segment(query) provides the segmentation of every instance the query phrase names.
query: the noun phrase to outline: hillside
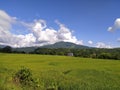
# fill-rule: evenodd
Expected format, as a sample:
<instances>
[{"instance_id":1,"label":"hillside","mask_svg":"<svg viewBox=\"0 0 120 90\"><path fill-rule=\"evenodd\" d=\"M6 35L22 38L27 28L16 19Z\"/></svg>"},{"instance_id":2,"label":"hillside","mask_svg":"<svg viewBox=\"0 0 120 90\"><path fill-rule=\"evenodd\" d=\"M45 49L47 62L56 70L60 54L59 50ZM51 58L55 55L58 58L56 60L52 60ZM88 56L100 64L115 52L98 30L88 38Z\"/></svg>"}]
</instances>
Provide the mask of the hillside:
<instances>
[{"instance_id":1,"label":"hillside","mask_svg":"<svg viewBox=\"0 0 120 90\"><path fill-rule=\"evenodd\" d=\"M32 52L37 48L39 47L24 47L22 48L13 48L13 51L26 52L26 53L31 52Z\"/></svg>"},{"instance_id":2,"label":"hillside","mask_svg":"<svg viewBox=\"0 0 120 90\"><path fill-rule=\"evenodd\" d=\"M0 45L0 48L4 48L6 46L4 45Z\"/></svg>"},{"instance_id":3,"label":"hillside","mask_svg":"<svg viewBox=\"0 0 120 90\"><path fill-rule=\"evenodd\" d=\"M57 43L49 45L42 46L41 48L72 48L77 49L77 48L81 49L86 48L90 48L88 46L78 45L74 43L68 42L57 42Z\"/></svg>"},{"instance_id":4,"label":"hillside","mask_svg":"<svg viewBox=\"0 0 120 90\"><path fill-rule=\"evenodd\" d=\"M76 49L80 49L89 48L91 47L80 45L78 45L73 43L67 42L58 42L54 44L47 45L36 47L29 47L17 48L13 48L13 51L21 51L28 52L32 52L37 48L47 48L51 49L60 48L65 48Z\"/></svg>"}]
</instances>

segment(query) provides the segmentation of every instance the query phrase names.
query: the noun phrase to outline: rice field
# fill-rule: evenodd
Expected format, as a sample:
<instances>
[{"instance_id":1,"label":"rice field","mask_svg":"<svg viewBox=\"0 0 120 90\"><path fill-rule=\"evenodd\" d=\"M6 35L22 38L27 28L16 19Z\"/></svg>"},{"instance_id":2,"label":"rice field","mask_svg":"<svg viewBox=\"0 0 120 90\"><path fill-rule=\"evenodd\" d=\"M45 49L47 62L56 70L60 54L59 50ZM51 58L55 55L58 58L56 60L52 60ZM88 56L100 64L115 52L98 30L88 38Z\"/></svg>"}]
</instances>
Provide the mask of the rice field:
<instances>
[{"instance_id":1,"label":"rice field","mask_svg":"<svg viewBox=\"0 0 120 90\"><path fill-rule=\"evenodd\" d=\"M1 53L0 56L0 90L120 90L120 61L118 60L105 60L99 59L83 58L77 57L59 56L43 55L23 54L5 54ZM21 69L21 67L25 67L30 69L31 71L33 76L37 82L37 86L38 87L34 88L31 86L24 86L24 87L19 84L14 82L13 77L17 71Z\"/></svg>"}]
</instances>

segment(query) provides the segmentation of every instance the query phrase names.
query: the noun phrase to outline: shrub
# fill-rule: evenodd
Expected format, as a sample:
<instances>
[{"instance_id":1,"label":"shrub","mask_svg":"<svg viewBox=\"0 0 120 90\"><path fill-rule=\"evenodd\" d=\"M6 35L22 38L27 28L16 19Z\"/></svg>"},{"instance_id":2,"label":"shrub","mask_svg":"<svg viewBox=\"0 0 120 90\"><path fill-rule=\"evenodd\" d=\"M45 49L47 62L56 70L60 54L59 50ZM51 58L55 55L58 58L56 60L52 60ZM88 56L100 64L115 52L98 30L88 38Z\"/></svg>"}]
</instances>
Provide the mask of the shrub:
<instances>
[{"instance_id":1,"label":"shrub","mask_svg":"<svg viewBox=\"0 0 120 90\"><path fill-rule=\"evenodd\" d=\"M30 69L23 67L19 70L17 70L19 71L15 73L14 78L15 83L19 83L23 86L35 86L36 85L36 81L34 80Z\"/></svg>"}]
</instances>

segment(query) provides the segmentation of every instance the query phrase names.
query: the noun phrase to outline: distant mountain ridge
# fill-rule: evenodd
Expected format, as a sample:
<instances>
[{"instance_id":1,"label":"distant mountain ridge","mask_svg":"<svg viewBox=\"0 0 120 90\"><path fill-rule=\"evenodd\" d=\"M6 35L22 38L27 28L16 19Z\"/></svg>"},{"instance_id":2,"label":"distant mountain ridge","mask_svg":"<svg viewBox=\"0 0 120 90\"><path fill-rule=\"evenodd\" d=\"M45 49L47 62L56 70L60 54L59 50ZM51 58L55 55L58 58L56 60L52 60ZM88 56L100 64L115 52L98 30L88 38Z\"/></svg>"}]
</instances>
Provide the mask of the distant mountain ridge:
<instances>
[{"instance_id":1,"label":"distant mountain ridge","mask_svg":"<svg viewBox=\"0 0 120 90\"><path fill-rule=\"evenodd\" d=\"M56 42L56 43L42 46L26 47L17 48L13 48L13 51L18 51L22 52L20 51L29 52L33 52L35 49L40 48L49 48L53 49L58 48L64 48L77 49L84 49L89 48L91 47L80 45L78 45L74 43L68 42ZM4 48L6 46L4 45L0 45L0 48Z\"/></svg>"},{"instance_id":2,"label":"distant mountain ridge","mask_svg":"<svg viewBox=\"0 0 120 90\"><path fill-rule=\"evenodd\" d=\"M7 45L0 45L0 48L3 48Z\"/></svg>"},{"instance_id":3,"label":"distant mountain ridge","mask_svg":"<svg viewBox=\"0 0 120 90\"><path fill-rule=\"evenodd\" d=\"M41 48L77 48L75 49L79 48L80 49L85 48L89 48L91 47L80 45L78 45L74 43L68 42L56 42L56 43L48 45L41 46Z\"/></svg>"}]
</instances>

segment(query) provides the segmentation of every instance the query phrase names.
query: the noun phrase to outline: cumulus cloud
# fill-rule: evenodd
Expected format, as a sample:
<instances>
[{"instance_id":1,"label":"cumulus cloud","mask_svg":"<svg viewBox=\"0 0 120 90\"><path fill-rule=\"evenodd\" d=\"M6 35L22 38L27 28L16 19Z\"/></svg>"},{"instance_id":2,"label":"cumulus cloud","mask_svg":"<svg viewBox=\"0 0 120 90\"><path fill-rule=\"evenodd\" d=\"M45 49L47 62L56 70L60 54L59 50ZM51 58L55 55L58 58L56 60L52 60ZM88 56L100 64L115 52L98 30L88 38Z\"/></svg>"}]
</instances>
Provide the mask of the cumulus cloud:
<instances>
[{"instance_id":1,"label":"cumulus cloud","mask_svg":"<svg viewBox=\"0 0 120 90\"><path fill-rule=\"evenodd\" d=\"M59 29L57 30L56 30L52 28L48 28L46 24L46 21L44 20L35 20L32 22L28 23L21 21L18 20L14 17L12 17L5 12L6 11L0 10L0 44L7 45L9 45L13 47L23 47L36 46L40 46L48 44L52 44L56 42L63 41L68 42L72 42L78 44L83 44L83 41L82 40L78 40L73 34L71 30L64 25L58 22L56 23L59 25ZM22 35L23 34L16 35L18 34L14 34L9 30L11 30L13 25L16 25L19 24L25 27L27 28L25 29L29 29L29 33Z\"/></svg>"},{"instance_id":2,"label":"cumulus cloud","mask_svg":"<svg viewBox=\"0 0 120 90\"><path fill-rule=\"evenodd\" d=\"M111 32L116 30L119 29L120 29L120 18L117 18L115 21L113 26L108 28L108 31L112 31Z\"/></svg>"},{"instance_id":3,"label":"cumulus cloud","mask_svg":"<svg viewBox=\"0 0 120 90\"><path fill-rule=\"evenodd\" d=\"M56 42L63 41L68 42L72 42L78 44L82 44L84 43L80 40L76 40L78 39L74 36L72 34L71 30L66 27L62 24L60 23L56 23L59 25L59 29L57 30L50 28L48 28L45 21L43 20L37 20L39 21L35 21L32 26L32 32L35 37L36 37L36 41L39 45L39 42L41 44L42 42L42 45L47 44L52 44Z\"/></svg>"},{"instance_id":4,"label":"cumulus cloud","mask_svg":"<svg viewBox=\"0 0 120 90\"><path fill-rule=\"evenodd\" d=\"M43 20L38 20L34 22L31 28L33 29L31 30L33 34L36 38L36 44L42 44L40 45L45 44L51 44L57 41L56 37L57 31L53 29L47 28L46 22Z\"/></svg>"},{"instance_id":5,"label":"cumulus cloud","mask_svg":"<svg viewBox=\"0 0 120 90\"><path fill-rule=\"evenodd\" d=\"M102 42L98 42L96 45L97 48L113 48L111 46L106 44Z\"/></svg>"},{"instance_id":6,"label":"cumulus cloud","mask_svg":"<svg viewBox=\"0 0 120 90\"><path fill-rule=\"evenodd\" d=\"M115 21L113 26L108 28L108 31L112 32L116 30L120 29L120 18L117 18ZM117 41L120 42L120 38L118 38Z\"/></svg>"},{"instance_id":7,"label":"cumulus cloud","mask_svg":"<svg viewBox=\"0 0 120 90\"><path fill-rule=\"evenodd\" d=\"M14 22L14 18L13 18L6 13L5 11L1 10L0 11L0 43L7 44L8 44L8 43L10 40L12 36L12 34L10 32L11 27L13 22Z\"/></svg>"},{"instance_id":8,"label":"cumulus cloud","mask_svg":"<svg viewBox=\"0 0 120 90\"><path fill-rule=\"evenodd\" d=\"M72 42L74 43L83 45L83 40L77 40L77 38L76 37L72 35L72 31L63 25L64 24L58 23L59 27L60 27L57 33L57 37L58 41Z\"/></svg>"},{"instance_id":9,"label":"cumulus cloud","mask_svg":"<svg viewBox=\"0 0 120 90\"><path fill-rule=\"evenodd\" d=\"M89 39L88 44L92 45L93 43L94 42L90 40Z\"/></svg>"}]
</instances>

